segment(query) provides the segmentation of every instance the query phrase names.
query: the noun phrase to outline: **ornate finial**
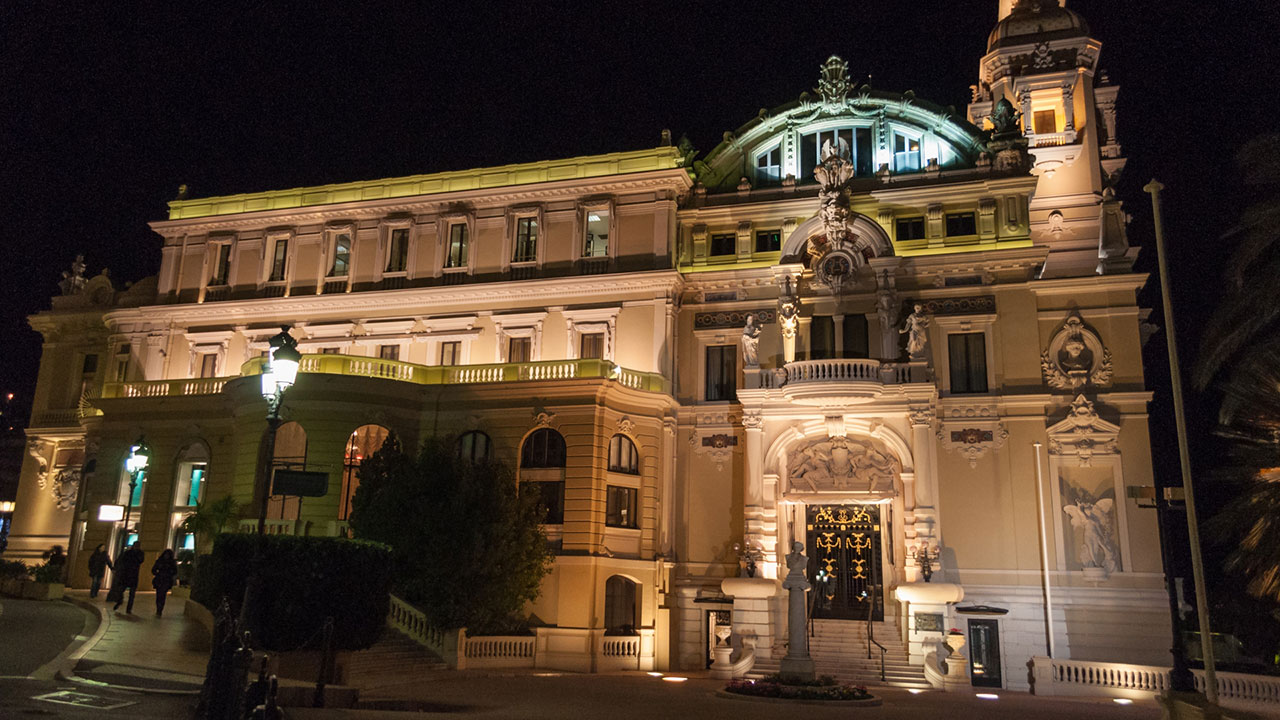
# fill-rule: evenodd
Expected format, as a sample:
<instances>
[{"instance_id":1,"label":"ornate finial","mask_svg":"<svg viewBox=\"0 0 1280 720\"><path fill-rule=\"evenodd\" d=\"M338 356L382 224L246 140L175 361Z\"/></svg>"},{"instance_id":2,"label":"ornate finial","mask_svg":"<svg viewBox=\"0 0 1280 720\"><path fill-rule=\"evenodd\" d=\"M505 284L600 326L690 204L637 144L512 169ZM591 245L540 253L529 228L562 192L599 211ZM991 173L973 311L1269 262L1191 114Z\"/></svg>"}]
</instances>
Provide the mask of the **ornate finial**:
<instances>
[{"instance_id":1,"label":"ornate finial","mask_svg":"<svg viewBox=\"0 0 1280 720\"><path fill-rule=\"evenodd\" d=\"M838 56L832 55L822 67L819 85L816 90L821 96L824 103L830 105L842 104L846 101L850 86L848 80L848 64Z\"/></svg>"}]
</instances>

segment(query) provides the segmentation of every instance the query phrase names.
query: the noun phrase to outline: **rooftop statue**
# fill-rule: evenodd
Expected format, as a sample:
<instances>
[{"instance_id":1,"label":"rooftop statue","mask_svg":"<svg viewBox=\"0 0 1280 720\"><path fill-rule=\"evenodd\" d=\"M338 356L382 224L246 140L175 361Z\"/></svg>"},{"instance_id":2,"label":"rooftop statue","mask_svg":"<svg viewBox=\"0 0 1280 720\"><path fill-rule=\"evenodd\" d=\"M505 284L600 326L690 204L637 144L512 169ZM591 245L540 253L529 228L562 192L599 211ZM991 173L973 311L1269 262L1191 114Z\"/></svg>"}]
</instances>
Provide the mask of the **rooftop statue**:
<instances>
[{"instance_id":1,"label":"rooftop statue","mask_svg":"<svg viewBox=\"0 0 1280 720\"><path fill-rule=\"evenodd\" d=\"M71 266L70 271L62 271L62 279L58 284L62 295L74 295L80 293L84 288L87 281L84 277L84 272L86 268L83 255L77 255Z\"/></svg>"}]
</instances>

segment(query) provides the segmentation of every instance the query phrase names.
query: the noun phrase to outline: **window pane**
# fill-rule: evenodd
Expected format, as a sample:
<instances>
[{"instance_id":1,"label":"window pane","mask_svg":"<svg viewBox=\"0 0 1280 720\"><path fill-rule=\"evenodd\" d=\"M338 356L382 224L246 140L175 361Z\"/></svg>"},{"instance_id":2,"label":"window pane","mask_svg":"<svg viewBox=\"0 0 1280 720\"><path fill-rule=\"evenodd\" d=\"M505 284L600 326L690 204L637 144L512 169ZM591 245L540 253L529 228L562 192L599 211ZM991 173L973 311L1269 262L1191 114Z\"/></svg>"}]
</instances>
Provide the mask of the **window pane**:
<instances>
[{"instance_id":1,"label":"window pane","mask_svg":"<svg viewBox=\"0 0 1280 720\"><path fill-rule=\"evenodd\" d=\"M1047 110L1041 110L1033 112L1033 132L1036 134L1050 134L1056 132L1056 113L1052 108Z\"/></svg>"},{"instance_id":2,"label":"window pane","mask_svg":"<svg viewBox=\"0 0 1280 720\"><path fill-rule=\"evenodd\" d=\"M399 355L400 347L397 345L381 345L379 348L379 358L387 360L399 360Z\"/></svg>"},{"instance_id":3,"label":"window pane","mask_svg":"<svg viewBox=\"0 0 1280 720\"><path fill-rule=\"evenodd\" d=\"M217 247L217 253L214 265L214 272L210 281L210 285L227 285L229 265L230 244L222 244Z\"/></svg>"},{"instance_id":4,"label":"window pane","mask_svg":"<svg viewBox=\"0 0 1280 720\"><path fill-rule=\"evenodd\" d=\"M540 481L527 484L539 493L540 501L546 511L543 522L547 524L562 524L564 509L564 489L565 485L563 481Z\"/></svg>"},{"instance_id":5,"label":"window pane","mask_svg":"<svg viewBox=\"0 0 1280 720\"><path fill-rule=\"evenodd\" d=\"M387 272L400 272L406 270L407 260L408 238L409 228L398 228L392 230L390 236Z\"/></svg>"},{"instance_id":6,"label":"window pane","mask_svg":"<svg viewBox=\"0 0 1280 720\"><path fill-rule=\"evenodd\" d=\"M531 338L523 337L515 337L509 339L508 354L508 362L513 363L519 363L530 362L531 348Z\"/></svg>"},{"instance_id":7,"label":"window pane","mask_svg":"<svg viewBox=\"0 0 1280 720\"><path fill-rule=\"evenodd\" d=\"M983 393L988 392L986 365L985 333L957 333L948 336L948 351L950 366L951 392L956 393Z\"/></svg>"},{"instance_id":8,"label":"window pane","mask_svg":"<svg viewBox=\"0 0 1280 720\"><path fill-rule=\"evenodd\" d=\"M538 226L536 218L526 217L517 220L517 227L515 245L512 262L531 262L536 260L536 250L538 235Z\"/></svg>"},{"instance_id":9,"label":"window pane","mask_svg":"<svg viewBox=\"0 0 1280 720\"><path fill-rule=\"evenodd\" d=\"M736 255L736 234L718 234L712 236L710 246L709 254L713 256Z\"/></svg>"},{"instance_id":10,"label":"window pane","mask_svg":"<svg viewBox=\"0 0 1280 720\"><path fill-rule=\"evenodd\" d=\"M845 315L843 323L843 358L869 358L869 345L866 315Z\"/></svg>"},{"instance_id":11,"label":"window pane","mask_svg":"<svg viewBox=\"0 0 1280 720\"><path fill-rule=\"evenodd\" d=\"M603 359L604 333L583 333L580 337L580 358L585 359Z\"/></svg>"},{"instance_id":12,"label":"window pane","mask_svg":"<svg viewBox=\"0 0 1280 720\"><path fill-rule=\"evenodd\" d=\"M447 366L459 364L460 360L460 351L461 341L449 341L447 342L442 342L440 346L440 365L445 365Z\"/></svg>"},{"instance_id":13,"label":"window pane","mask_svg":"<svg viewBox=\"0 0 1280 720\"><path fill-rule=\"evenodd\" d=\"M466 267L468 263L468 252L469 230L466 224L458 223L450 226L450 243L445 267Z\"/></svg>"},{"instance_id":14,"label":"window pane","mask_svg":"<svg viewBox=\"0 0 1280 720\"><path fill-rule=\"evenodd\" d=\"M587 210L586 232L584 250L584 257L603 257L608 255L609 212L605 209Z\"/></svg>"},{"instance_id":15,"label":"window pane","mask_svg":"<svg viewBox=\"0 0 1280 720\"><path fill-rule=\"evenodd\" d=\"M277 239L274 246L272 265L269 281L280 281L284 280L287 255L287 249L288 243L287 239Z\"/></svg>"},{"instance_id":16,"label":"window pane","mask_svg":"<svg viewBox=\"0 0 1280 720\"><path fill-rule=\"evenodd\" d=\"M854 152L855 172L857 176L871 176L877 168L873 167L874 161L874 154L872 147L871 129L864 127L856 128Z\"/></svg>"},{"instance_id":17,"label":"window pane","mask_svg":"<svg viewBox=\"0 0 1280 720\"><path fill-rule=\"evenodd\" d=\"M946 215L946 236L960 236L973 235L977 234L975 213L950 213Z\"/></svg>"},{"instance_id":18,"label":"window pane","mask_svg":"<svg viewBox=\"0 0 1280 720\"><path fill-rule=\"evenodd\" d=\"M810 352L809 359L828 359L834 357L835 343L834 319L830 316L813 316L810 327Z\"/></svg>"},{"instance_id":19,"label":"window pane","mask_svg":"<svg viewBox=\"0 0 1280 720\"><path fill-rule=\"evenodd\" d=\"M706 400L711 401L736 401L736 358L737 346L732 345L724 346L710 346L706 348Z\"/></svg>"},{"instance_id":20,"label":"window pane","mask_svg":"<svg viewBox=\"0 0 1280 720\"><path fill-rule=\"evenodd\" d=\"M632 528L637 527L636 510L637 489L615 486L608 486L607 492L606 515L606 526Z\"/></svg>"},{"instance_id":21,"label":"window pane","mask_svg":"<svg viewBox=\"0 0 1280 720\"><path fill-rule=\"evenodd\" d=\"M773 230L767 231L760 231L756 233L756 237L755 252L759 253L780 251L780 231Z\"/></svg>"},{"instance_id":22,"label":"window pane","mask_svg":"<svg viewBox=\"0 0 1280 720\"><path fill-rule=\"evenodd\" d=\"M189 487L187 495L187 506L196 506L202 499L204 484L204 478L206 467L204 464L191 465L189 481Z\"/></svg>"},{"instance_id":23,"label":"window pane","mask_svg":"<svg viewBox=\"0 0 1280 720\"><path fill-rule=\"evenodd\" d=\"M924 218L920 217L914 218L901 218L896 221L896 233L898 241L918 240L926 238Z\"/></svg>"},{"instance_id":24,"label":"window pane","mask_svg":"<svg viewBox=\"0 0 1280 720\"><path fill-rule=\"evenodd\" d=\"M350 236L344 233L337 236L334 241L334 251L333 262L328 276L335 277L346 276L349 272L351 243Z\"/></svg>"},{"instance_id":25,"label":"window pane","mask_svg":"<svg viewBox=\"0 0 1280 720\"><path fill-rule=\"evenodd\" d=\"M205 378L211 378L216 377L216 371L217 355L211 353L202 355L201 360L201 366L200 377Z\"/></svg>"}]
</instances>

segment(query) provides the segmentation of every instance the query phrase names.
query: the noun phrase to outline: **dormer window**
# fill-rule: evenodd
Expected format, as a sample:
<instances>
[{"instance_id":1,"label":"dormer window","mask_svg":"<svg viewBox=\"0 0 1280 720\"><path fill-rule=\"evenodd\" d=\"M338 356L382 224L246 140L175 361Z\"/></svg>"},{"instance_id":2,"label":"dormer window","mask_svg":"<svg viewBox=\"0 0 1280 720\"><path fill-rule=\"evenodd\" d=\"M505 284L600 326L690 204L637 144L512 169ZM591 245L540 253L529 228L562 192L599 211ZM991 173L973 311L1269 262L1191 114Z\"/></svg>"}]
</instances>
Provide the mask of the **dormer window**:
<instances>
[{"instance_id":1,"label":"dormer window","mask_svg":"<svg viewBox=\"0 0 1280 720\"><path fill-rule=\"evenodd\" d=\"M610 225L610 214L608 209L604 207L586 209L586 218L583 257L606 257L608 253L608 248Z\"/></svg>"},{"instance_id":2,"label":"dormer window","mask_svg":"<svg viewBox=\"0 0 1280 720\"><path fill-rule=\"evenodd\" d=\"M343 232L335 235L333 242L333 260L327 275L331 277L346 277L350 271L351 249L351 237L349 233Z\"/></svg>"},{"instance_id":3,"label":"dormer window","mask_svg":"<svg viewBox=\"0 0 1280 720\"><path fill-rule=\"evenodd\" d=\"M530 217L521 217L516 220L516 232L512 262L517 263L532 262L536 261L537 246L539 230L537 218L530 215Z\"/></svg>"},{"instance_id":4,"label":"dormer window","mask_svg":"<svg viewBox=\"0 0 1280 720\"><path fill-rule=\"evenodd\" d=\"M449 231L449 244L445 264L445 268L464 268L468 266L468 260L469 230L467 224L463 222L450 224Z\"/></svg>"},{"instance_id":5,"label":"dormer window","mask_svg":"<svg viewBox=\"0 0 1280 720\"><path fill-rule=\"evenodd\" d=\"M781 181L781 156L780 145L757 155L756 168L756 182L757 186L777 184Z\"/></svg>"}]
</instances>

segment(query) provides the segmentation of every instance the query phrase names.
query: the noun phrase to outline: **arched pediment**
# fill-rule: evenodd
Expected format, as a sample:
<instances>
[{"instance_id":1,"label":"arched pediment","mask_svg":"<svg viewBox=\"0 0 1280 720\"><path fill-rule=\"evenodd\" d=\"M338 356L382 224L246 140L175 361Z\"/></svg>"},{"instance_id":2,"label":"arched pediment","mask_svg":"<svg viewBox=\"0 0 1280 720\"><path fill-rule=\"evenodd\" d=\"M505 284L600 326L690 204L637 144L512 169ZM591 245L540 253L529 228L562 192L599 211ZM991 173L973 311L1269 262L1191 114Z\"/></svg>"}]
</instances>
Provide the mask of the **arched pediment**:
<instances>
[{"instance_id":1,"label":"arched pediment","mask_svg":"<svg viewBox=\"0 0 1280 720\"><path fill-rule=\"evenodd\" d=\"M886 166L892 174L924 171L933 159L939 168L973 168L987 145L981 130L951 110L916 98L912 92L898 93L876 90L866 85L856 89L847 81L847 64L834 55L824 66L820 84L814 93L802 93L799 99L770 111L766 110L734 132L726 133L724 141L711 151L704 161L695 164L701 184L714 189L734 189L744 172L755 188L779 183L790 174L800 183L811 182L823 137L840 137L849 141L857 176L870 177Z\"/></svg>"},{"instance_id":2,"label":"arched pediment","mask_svg":"<svg viewBox=\"0 0 1280 720\"><path fill-rule=\"evenodd\" d=\"M892 256L894 252L889 236L879 224L867 216L857 213L850 213L849 226L854 245L869 248L873 257ZM797 227L784 241L781 254L781 263L804 262L806 258L805 244L810 238L823 233L825 228L821 217L816 215Z\"/></svg>"}]
</instances>

